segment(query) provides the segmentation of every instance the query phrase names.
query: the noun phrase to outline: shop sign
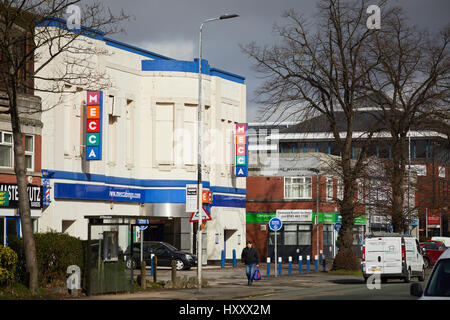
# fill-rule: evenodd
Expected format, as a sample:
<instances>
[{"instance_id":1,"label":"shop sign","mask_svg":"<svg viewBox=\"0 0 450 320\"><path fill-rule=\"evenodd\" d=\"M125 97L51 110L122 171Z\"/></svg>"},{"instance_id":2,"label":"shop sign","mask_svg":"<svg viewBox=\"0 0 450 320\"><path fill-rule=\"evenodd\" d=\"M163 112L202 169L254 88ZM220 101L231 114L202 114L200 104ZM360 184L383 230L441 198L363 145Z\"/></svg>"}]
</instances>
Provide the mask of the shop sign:
<instances>
[{"instance_id":1,"label":"shop sign","mask_svg":"<svg viewBox=\"0 0 450 320\"><path fill-rule=\"evenodd\" d=\"M427 227L430 228L440 228L441 223L441 219L440 214L427 213Z\"/></svg>"},{"instance_id":2,"label":"shop sign","mask_svg":"<svg viewBox=\"0 0 450 320\"><path fill-rule=\"evenodd\" d=\"M312 210L308 209L301 209L297 210L277 210L276 212L276 216L280 219L285 222L311 222L312 220Z\"/></svg>"},{"instance_id":3,"label":"shop sign","mask_svg":"<svg viewBox=\"0 0 450 320\"><path fill-rule=\"evenodd\" d=\"M355 217L354 220L354 224L361 225L366 225L367 223L367 219L365 215L360 215L362 216ZM342 223L342 217L339 213L339 215L337 215L337 219L336 222L338 222Z\"/></svg>"},{"instance_id":4,"label":"shop sign","mask_svg":"<svg viewBox=\"0 0 450 320\"><path fill-rule=\"evenodd\" d=\"M315 219L316 213L313 213L312 210L277 210L277 213L247 213L246 218L246 223L268 223L272 218L277 217L281 219L284 222L312 223ZM334 213L323 213L319 212L319 223L329 223L327 224L341 223L341 215ZM358 225L365 225L367 220L366 221L366 216L361 216L354 219L354 223ZM299 211L296 215L295 211ZM299 219L297 220L289 220L291 219ZM300 212L303 211L303 214Z\"/></svg>"},{"instance_id":5,"label":"shop sign","mask_svg":"<svg viewBox=\"0 0 450 320\"><path fill-rule=\"evenodd\" d=\"M102 160L102 127L103 95L103 91L87 91L87 105L86 128L86 160L90 161L97 160Z\"/></svg>"},{"instance_id":6,"label":"shop sign","mask_svg":"<svg viewBox=\"0 0 450 320\"><path fill-rule=\"evenodd\" d=\"M10 208L19 208L19 195L18 186L15 184L0 184L0 198L2 198L7 194L10 195L3 200L0 200L3 204L1 207ZM41 197L42 193L42 187L34 185L28 185L27 187L28 195L30 203L30 209L42 209L42 201Z\"/></svg>"}]
</instances>

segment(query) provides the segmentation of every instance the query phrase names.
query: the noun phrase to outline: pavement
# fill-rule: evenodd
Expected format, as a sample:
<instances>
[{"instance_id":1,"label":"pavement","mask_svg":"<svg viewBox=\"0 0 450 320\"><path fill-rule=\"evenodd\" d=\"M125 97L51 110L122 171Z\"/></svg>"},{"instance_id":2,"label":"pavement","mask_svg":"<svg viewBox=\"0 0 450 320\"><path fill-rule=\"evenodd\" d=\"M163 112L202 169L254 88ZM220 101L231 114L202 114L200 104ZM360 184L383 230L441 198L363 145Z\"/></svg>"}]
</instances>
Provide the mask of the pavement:
<instances>
[{"instance_id":1,"label":"pavement","mask_svg":"<svg viewBox=\"0 0 450 320\"><path fill-rule=\"evenodd\" d=\"M343 275L338 275L321 272L319 267L319 272L314 272L314 265L312 265L309 274L307 271L305 265L300 275L298 265L292 264L292 274L289 276L288 265L283 265L281 276L274 277L274 267L272 263L269 277L267 277L267 269L266 264L261 264L260 268L262 279L258 281L254 281L252 286L248 286L244 265L240 264L235 268L229 265L224 268L217 266L204 266L202 269L202 278L208 280L208 286L200 289L170 289L166 288L158 289L153 289L131 293L124 293L97 295L81 298L91 300L231 300L264 299L264 297L274 296L284 290L288 287L317 289L329 287L331 285L339 285L339 280L333 283L333 279L338 280L343 278ZM157 281L167 281L171 280L171 272L170 268L158 268L157 277ZM177 271L177 277L181 278L186 277L188 278L197 276L197 268L192 268L191 270L181 271ZM345 275L345 279L358 282L363 283L362 275ZM147 279L152 282L153 280L148 269Z\"/></svg>"}]
</instances>

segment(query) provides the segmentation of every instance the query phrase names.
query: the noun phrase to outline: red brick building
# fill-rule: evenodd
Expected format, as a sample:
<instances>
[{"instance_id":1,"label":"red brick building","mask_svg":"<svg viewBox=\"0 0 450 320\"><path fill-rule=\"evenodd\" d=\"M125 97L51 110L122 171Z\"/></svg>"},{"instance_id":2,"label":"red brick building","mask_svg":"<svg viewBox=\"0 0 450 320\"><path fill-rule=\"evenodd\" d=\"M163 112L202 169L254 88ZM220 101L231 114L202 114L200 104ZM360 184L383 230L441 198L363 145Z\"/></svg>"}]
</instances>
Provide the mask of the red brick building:
<instances>
[{"instance_id":1,"label":"red brick building","mask_svg":"<svg viewBox=\"0 0 450 320\"><path fill-rule=\"evenodd\" d=\"M317 181L317 169L297 169L286 165L284 158L280 167L291 168L285 171L281 170L276 174L266 177L263 172L254 171L247 179L247 200L246 204L247 218L247 240L253 240L262 260L268 257L274 258L274 232L270 231L268 227L269 220L276 216L283 221L283 228L277 234L278 255L286 261L290 255L296 262L300 254L305 261L307 255L312 259L317 253L317 237L316 212L319 212L319 224L318 228L319 242L319 253L323 253L327 257L334 257L337 251L335 244L337 237L335 226L340 221L339 208L335 200L342 197L342 184L340 180L320 172ZM358 254L361 249L361 241L366 231L366 221L364 213L364 206L359 206L357 212L361 215L355 219L354 238L354 249ZM309 158L305 156L305 160Z\"/></svg>"},{"instance_id":2,"label":"red brick building","mask_svg":"<svg viewBox=\"0 0 450 320\"><path fill-rule=\"evenodd\" d=\"M20 120L22 135L28 179L28 189L31 208L31 214L37 230L37 219L42 215L41 174L42 124L40 115L41 107L41 99L34 95L34 60L32 56L20 71L16 79L18 98L17 102ZM18 197L17 182L15 172L13 136L10 117L8 113L9 109L8 97L5 91L9 60L5 59L0 55L0 180L0 245L8 245L8 236L15 235L21 236L21 226L18 209ZM14 48L16 55L20 56L32 51L33 44L30 37L24 34L22 28L18 27L16 36L17 44Z\"/></svg>"}]
</instances>

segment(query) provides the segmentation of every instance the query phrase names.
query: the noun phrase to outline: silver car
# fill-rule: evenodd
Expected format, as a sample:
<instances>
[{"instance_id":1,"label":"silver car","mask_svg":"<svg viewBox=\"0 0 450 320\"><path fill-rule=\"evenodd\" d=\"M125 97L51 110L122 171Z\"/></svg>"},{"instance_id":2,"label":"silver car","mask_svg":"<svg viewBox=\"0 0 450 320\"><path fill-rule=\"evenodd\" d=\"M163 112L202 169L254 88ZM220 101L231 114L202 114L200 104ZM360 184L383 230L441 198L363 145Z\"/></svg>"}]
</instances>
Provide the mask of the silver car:
<instances>
[{"instance_id":1,"label":"silver car","mask_svg":"<svg viewBox=\"0 0 450 320\"><path fill-rule=\"evenodd\" d=\"M450 249L447 249L439 258L434 266L426 285L425 290L423 290L420 283L413 283L410 288L410 294L421 298L418 300L450 300Z\"/></svg>"}]
</instances>

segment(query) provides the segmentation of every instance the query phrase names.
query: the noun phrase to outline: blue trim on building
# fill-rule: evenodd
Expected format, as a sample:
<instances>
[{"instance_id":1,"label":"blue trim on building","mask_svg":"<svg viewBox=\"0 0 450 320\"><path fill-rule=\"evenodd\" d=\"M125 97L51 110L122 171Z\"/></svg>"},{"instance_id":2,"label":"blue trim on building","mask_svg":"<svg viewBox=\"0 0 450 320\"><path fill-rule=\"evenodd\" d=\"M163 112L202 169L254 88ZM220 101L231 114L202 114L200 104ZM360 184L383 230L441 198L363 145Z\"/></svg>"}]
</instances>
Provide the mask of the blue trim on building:
<instances>
[{"instance_id":1,"label":"blue trim on building","mask_svg":"<svg viewBox=\"0 0 450 320\"><path fill-rule=\"evenodd\" d=\"M245 77L235 74L222 70L215 68L211 68L210 71L210 75L213 76L217 76L221 78L239 83L244 84L245 84Z\"/></svg>"},{"instance_id":2,"label":"blue trim on building","mask_svg":"<svg viewBox=\"0 0 450 320\"><path fill-rule=\"evenodd\" d=\"M85 27L86 26L81 26L81 29L77 29L69 30L67 26L67 21L64 19L54 17L52 18L48 18L43 22L39 24L36 25L36 27L54 27L76 33L80 33L82 35L80 36L85 36L98 40L103 40L104 38L104 32L97 30Z\"/></svg>"},{"instance_id":3,"label":"blue trim on building","mask_svg":"<svg viewBox=\"0 0 450 320\"><path fill-rule=\"evenodd\" d=\"M186 203L186 198L185 189L144 189L126 188L104 185L93 185L66 183L54 183L54 199L85 200L96 201L109 201L135 203ZM246 208L246 198L227 195L214 195L212 206Z\"/></svg>"},{"instance_id":4,"label":"blue trim on building","mask_svg":"<svg viewBox=\"0 0 450 320\"><path fill-rule=\"evenodd\" d=\"M98 174L90 174L74 172L46 170L42 170L43 178L54 179L67 180L83 182L95 182L99 183L119 185L135 187L168 188L185 188L187 184L197 184L197 180L161 180L141 179L137 179L107 176ZM210 181L202 181L203 188L209 188L212 192L246 195L246 190L247 189L215 186L210 186Z\"/></svg>"},{"instance_id":5,"label":"blue trim on building","mask_svg":"<svg viewBox=\"0 0 450 320\"><path fill-rule=\"evenodd\" d=\"M199 69L199 59L194 59L194 61L166 60L143 60L141 64L142 71L162 71L181 72L198 73ZM245 83L245 78L241 76L231 73L215 68L210 68L208 61L203 59L202 62L202 74L219 77L227 80L243 84Z\"/></svg>"},{"instance_id":6,"label":"blue trim on building","mask_svg":"<svg viewBox=\"0 0 450 320\"><path fill-rule=\"evenodd\" d=\"M242 208L246 208L246 198L244 197L236 197L224 195L213 195L213 201L212 206L221 207L229 207Z\"/></svg>"},{"instance_id":7,"label":"blue trim on building","mask_svg":"<svg viewBox=\"0 0 450 320\"><path fill-rule=\"evenodd\" d=\"M54 183L54 195L55 199L87 200L100 201L128 202L135 203L185 203L185 191L174 189L170 190L164 189L144 189L122 188L104 185L91 185L81 184L59 183Z\"/></svg>"}]
</instances>

